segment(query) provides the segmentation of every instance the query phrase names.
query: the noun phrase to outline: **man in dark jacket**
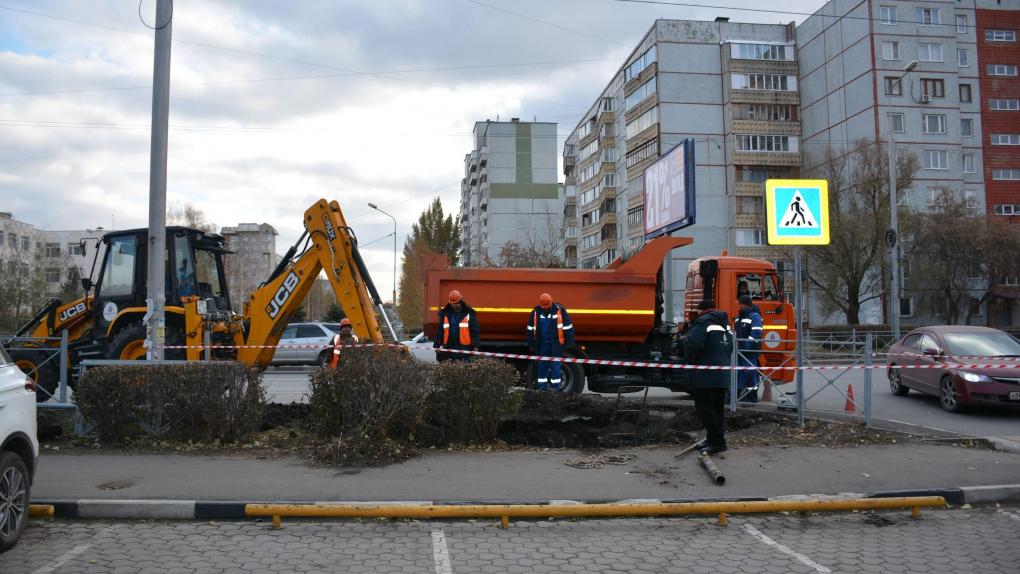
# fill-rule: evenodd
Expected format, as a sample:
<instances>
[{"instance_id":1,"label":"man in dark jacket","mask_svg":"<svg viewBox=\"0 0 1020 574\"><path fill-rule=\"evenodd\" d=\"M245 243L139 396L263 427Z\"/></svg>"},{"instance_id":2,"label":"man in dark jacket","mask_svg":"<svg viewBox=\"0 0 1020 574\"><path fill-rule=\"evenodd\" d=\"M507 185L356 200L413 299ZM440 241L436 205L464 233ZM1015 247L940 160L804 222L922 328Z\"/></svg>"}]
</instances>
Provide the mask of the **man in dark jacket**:
<instances>
[{"instance_id":1,"label":"man in dark jacket","mask_svg":"<svg viewBox=\"0 0 1020 574\"><path fill-rule=\"evenodd\" d=\"M759 372L757 368L763 334L763 320L758 307L754 305L751 297L746 295L739 298L740 313L734 322L734 331L739 351L738 355L739 359L738 364L742 366L754 367L756 369L738 370L738 400L754 403L758 403Z\"/></svg>"},{"instance_id":2,"label":"man in dark jacket","mask_svg":"<svg viewBox=\"0 0 1020 574\"><path fill-rule=\"evenodd\" d=\"M724 396L729 386L730 374L728 370L705 370L689 369L687 373L690 391L694 398L696 412L706 431L706 439L697 444L700 451L710 454L726 451L724 416ZM714 308L714 303L710 301L702 301L697 308L702 311L700 316L694 320L689 331L684 340L686 362L691 365L718 366L727 366L731 364L732 347L733 343L727 315L724 311Z\"/></svg>"},{"instance_id":3,"label":"man in dark jacket","mask_svg":"<svg viewBox=\"0 0 1020 574\"><path fill-rule=\"evenodd\" d=\"M574 347L574 332L572 322L565 308L560 304L554 302L550 294L542 293L539 298L539 305L532 310L526 328L526 337L528 346L532 354L553 357L563 357L565 349ZM561 391L562 371L562 363L554 361L539 361L537 365L537 390Z\"/></svg>"},{"instance_id":4,"label":"man in dark jacket","mask_svg":"<svg viewBox=\"0 0 1020 574\"><path fill-rule=\"evenodd\" d=\"M434 347L438 349L473 350L478 350L480 342L480 329L475 310L465 303L459 291L454 290L449 293L449 303L439 311L439 318L437 331L434 341ZM445 353L437 351L437 361L455 360L466 361L470 359L470 355L459 353Z\"/></svg>"}]
</instances>

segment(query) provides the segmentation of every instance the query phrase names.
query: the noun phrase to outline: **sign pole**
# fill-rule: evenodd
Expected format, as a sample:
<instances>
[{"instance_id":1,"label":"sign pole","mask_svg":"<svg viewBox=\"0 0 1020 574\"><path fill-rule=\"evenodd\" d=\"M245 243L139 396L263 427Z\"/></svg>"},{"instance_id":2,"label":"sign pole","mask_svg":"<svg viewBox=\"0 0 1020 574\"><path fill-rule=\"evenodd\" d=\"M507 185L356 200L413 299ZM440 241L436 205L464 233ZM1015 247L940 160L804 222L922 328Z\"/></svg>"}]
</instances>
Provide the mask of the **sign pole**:
<instances>
[{"instance_id":1,"label":"sign pole","mask_svg":"<svg viewBox=\"0 0 1020 574\"><path fill-rule=\"evenodd\" d=\"M800 368L803 364L802 286L802 249L800 245L794 245L795 294L796 336L796 364L798 368L795 373L798 413L798 425L802 427L805 423L804 406L803 372Z\"/></svg>"}]
</instances>

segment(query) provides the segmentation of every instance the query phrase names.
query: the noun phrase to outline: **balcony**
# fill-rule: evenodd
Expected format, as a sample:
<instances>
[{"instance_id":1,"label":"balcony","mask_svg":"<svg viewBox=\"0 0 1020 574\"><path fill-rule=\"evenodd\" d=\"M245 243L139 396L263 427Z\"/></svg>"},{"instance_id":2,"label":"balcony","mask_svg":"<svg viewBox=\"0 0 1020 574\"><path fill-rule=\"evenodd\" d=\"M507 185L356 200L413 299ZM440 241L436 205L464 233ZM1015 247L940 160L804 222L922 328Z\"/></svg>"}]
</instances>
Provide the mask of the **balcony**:
<instances>
[{"instance_id":1,"label":"balcony","mask_svg":"<svg viewBox=\"0 0 1020 574\"><path fill-rule=\"evenodd\" d=\"M799 166L803 163L801 153L796 152L754 151L735 151L733 155L733 163L737 164L770 166Z\"/></svg>"},{"instance_id":2,"label":"balcony","mask_svg":"<svg viewBox=\"0 0 1020 574\"><path fill-rule=\"evenodd\" d=\"M799 65L797 61L777 60L739 59L730 59L728 63L728 71L735 73L752 73L786 74L795 76L799 74Z\"/></svg>"},{"instance_id":3,"label":"balcony","mask_svg":"<svg viewBox=\"0 0 1020 574\"><path fill-rule=\"evenodd\" d=\"M785 121L734 119L731 123L731 132L745 134L778 135L782 135L799 136L801 132L799 121Z\"/></svg>"},{"instance_id":4,"label":"balcony","mask_svg":"<svg viewBox=\"0 0 1020 574\"><path fill-rule=\"evenodd\" d=\"M754 182L738 181L734 183L734 195L747 195L760 196L764 193L765 187L765 182Z\"/></svg>"},{"instance_id":5,"label":"balcony","mask_svg":"<svg viewBox=\"0 0 1020 574\"><path fill-rule=\"evenodd\" d=\"M730 93L730 103L776 104L786 104L799 105L799 91L762 90L732 89Z\"/></svg>"}]
</instances>

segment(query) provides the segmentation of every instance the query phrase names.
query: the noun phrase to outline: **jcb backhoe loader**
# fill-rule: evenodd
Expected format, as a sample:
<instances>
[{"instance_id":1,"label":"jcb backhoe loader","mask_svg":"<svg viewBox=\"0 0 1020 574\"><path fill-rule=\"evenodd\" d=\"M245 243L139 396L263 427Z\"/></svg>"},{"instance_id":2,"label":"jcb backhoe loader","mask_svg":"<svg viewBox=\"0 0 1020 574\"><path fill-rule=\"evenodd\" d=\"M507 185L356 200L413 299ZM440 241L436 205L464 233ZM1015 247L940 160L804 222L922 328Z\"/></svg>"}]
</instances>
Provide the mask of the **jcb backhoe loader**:
<instances>
[{"instance_id":1,"label":"jcb backhoe loader","mask_svg":"<svg viewBox=\"0 0 1020 574\"><path fill-rule=\"evenodd\" d=\"M265 367L270 363L285 326L301 304L320 272L325 271L338 303L352 323L355 333L362 342L383 343L383 335L376 314L377 307L396 340L378 294L357 248L357 242L336 201L317 200L304 214L305 232L288 251L268 279L252 293L241 314L232 313L222 258L230 253L221 235L185 227L167 227L165 310L166 314L165 359L199 360L205 356L204 347L211 342L211 358L237 360L247 365ZM15 334L22 337L59 337L62 331L68 331L70 366L88 358L138 360L146 358L144 315L146 311L147 228L106 233L101 242L107 246L97 280L84 279L85 297L66 304L54 299ZM43 362L47 356L35 344L13 343L9 350L16 362L48 392L38 398L45 401L57 386L56 361Z\"/></svg>"}]
</instances>

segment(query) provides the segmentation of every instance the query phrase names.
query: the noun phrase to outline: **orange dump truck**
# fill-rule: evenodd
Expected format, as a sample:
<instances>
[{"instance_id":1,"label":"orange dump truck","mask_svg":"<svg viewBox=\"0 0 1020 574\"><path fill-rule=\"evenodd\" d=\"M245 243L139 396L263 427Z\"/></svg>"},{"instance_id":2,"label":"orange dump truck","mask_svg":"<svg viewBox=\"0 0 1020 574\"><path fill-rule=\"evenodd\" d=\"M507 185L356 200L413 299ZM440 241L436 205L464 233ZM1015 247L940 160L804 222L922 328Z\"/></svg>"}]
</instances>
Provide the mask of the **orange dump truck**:
<instances>
[{"instance_id":1,"label":"orange dump truck","mask_svg":"<svg viewBox=\"0 0 1020 574\"><path fill-rule=\"evenodd\" d=\"M476 311L481 328L481 350L510 353L528 353L525 343L525 325L540 293L547 292L568 309L575 327L576 348L567 351L574 357L620 361L682 362L682 325L663 320L662 268L665 257L672 249L693 243L692 238L664 237L650 241L625 263L618 260L603 270L491 268L451 268L443 255L427 256L424 261L423 322L425 333L434 337L438 326L438 310L446 304L448 293L456 288ZM733 317L738 311L736 294L740 280L746 282L762 312L766 332L777 350L794 351L785 341L794 339L792 305L783 302L779 278L772 264L761 260L721 256L695 259L688 271L685 295L685 322L689 322L704 293L711 292L718 306ZM564 364L563 392L581 393L586 383L591 391L612 392L622 385L660 386L676 391L686 391L685 370L675 369L582 364ZM518 366L530 381L533 361L518 361ZM774 356L763 354L776 364L788 359L784 353ZM774 332L782 334L777 344Z\"/></svg>"}]
</instances>

